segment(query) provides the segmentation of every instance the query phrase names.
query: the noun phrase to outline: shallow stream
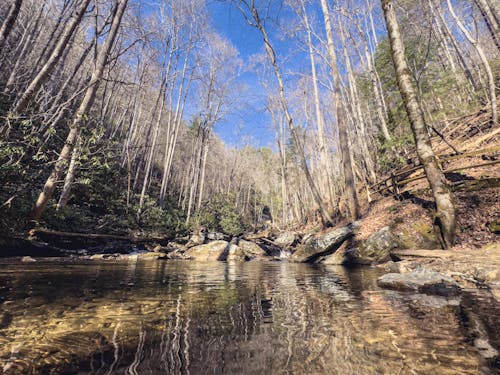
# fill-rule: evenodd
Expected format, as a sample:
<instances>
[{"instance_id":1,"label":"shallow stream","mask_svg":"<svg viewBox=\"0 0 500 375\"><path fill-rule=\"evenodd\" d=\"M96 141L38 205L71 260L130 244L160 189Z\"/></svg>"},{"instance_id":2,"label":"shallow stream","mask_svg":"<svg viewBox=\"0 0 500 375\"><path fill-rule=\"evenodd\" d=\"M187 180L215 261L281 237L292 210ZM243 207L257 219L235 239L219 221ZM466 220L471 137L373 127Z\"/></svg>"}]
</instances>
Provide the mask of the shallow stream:
<instances>
[{"instance_id":1,"label":"shallow stream","mask_svg":"<svg viewBox=\"0 0 500 375\"><path fill-rule=\"evenodd\" d=\"M487 360L483 354L500 349L500 305L486 292L468 293L453 299L382 290L375 285L380 270L368 268L351 270L340 267L320 267L282 262L210 263L179 261L71 261L51 260L23 263L18 260L0 261L0 374L32 373L81 374L420 374L486 374L498 372L498 358Z\"/></svg>"}]
</instances>

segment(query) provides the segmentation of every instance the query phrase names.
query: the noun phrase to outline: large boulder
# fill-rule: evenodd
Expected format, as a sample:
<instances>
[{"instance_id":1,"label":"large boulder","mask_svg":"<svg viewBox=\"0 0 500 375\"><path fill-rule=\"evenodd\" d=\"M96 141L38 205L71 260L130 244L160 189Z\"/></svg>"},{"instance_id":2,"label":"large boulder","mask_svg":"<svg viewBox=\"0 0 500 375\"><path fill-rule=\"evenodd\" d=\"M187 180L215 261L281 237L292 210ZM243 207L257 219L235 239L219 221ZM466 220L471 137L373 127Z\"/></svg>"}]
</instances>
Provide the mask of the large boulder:
<instances>
[{"instance_id":1,"label":"large boulder","mask_svg":"<svg viewBox=\"0 0 500 375\"><path fill-rule=\"evenodd\" d=\"M397 237L392 232L388 226L381 228L378 232L373 234L367 239L360 242L358 246L351 248L346 254L350 263L363 264L377 264L389 261L391 258L390 254L392 250L398 247Z\"/></svg>"},{"instance_id":2,"label":"large boulder","mask_svg":"<svg viewBox=\"0 0 500 375\"><path fill-rule=\"evenodd\" d=\"M226 260L227 254L229 250L229 243L226 241L214 241L207 244L195 246L189 249L185 252L185 256L191 259L202 261L221 261Z\"/></svg>"},{"instance_id":3,"label":"large boulder","mask_svg":"<svg viewBox=\"0 0 500 375\"><path fill-rule=\"evenodd\" d=\"M286 232L281 232L273 242L276 245L281 248L286 249L294 245L297 240L298 240L298 234L294 232L288 231Z\"/></svg>"},{"instance_id":4,"label":"large boulder","mask_svg":"<svg viewBox=\"0 0 500 375\"><path fill-rule=\"evenodd\" d=\"M431 295L452 296L460 294L461 290L460 286L450 277L435 271L424 268L420 268L409 273L404 274L398 273L389 273L382 276L378 279L378 285L383 288L402 291L412 291Z\"/></svg>"},{"instance_id":5,"label":"large boulder","mask_svg":"<svg viewBox=\"0 0 500 375\"><path fill-rule=\"evenodd\" d=\"M186 248L189 248L197 246L204 244L206 239L207 239L206 230L204 227L199 227L194 231L186 244Z\"/></svg>"},{"instance_id":6,"label":"large boulder","mask_svg":"<svg viewBox=\"0 0 500 375\"><path fill-rule=\"evenodd\" d=\"M349 242L351 241L345 241L335 252L320 259L320 263L328 265L344 265L350 262L348 258L347 253L349 249Z\"/></svg>"},{"instance_id":7,"label":"large boulder","mask_svg":"<svg viewBox=\"0 0 500 375\"><path fill-rule=\"evenodd\" d=\"M257 244L253 242L244 240L240 240L238 244L239 247L245 255L249 260L254 259L261 259L267 256L267 255L266 251Z\"/></svg>"},{"instance_id":8,"label":"large boulder","mask_svg":"<svg viewBox=\"0 0 500 375\"><path fill-rule=\"evenodd\" d=\"M302 243L295 252L291 255L290 260L297 262L313 262L323 257L333 253L341 246L343 242L353 236L358 227L358 223L353 223L346 226L331 231L318 237L308 237L307 240Z\"/></svg>"},{"instance_id":9,"label":"large boulder","mask_svg":"<svg viewBox=\"0 0 500 375\"><path fill-rule=\"evenodd\" d=\"M271 259L268 255L265 249L264 249L256 243L250 241L242 240L237 241L232 241L229 247L227 259L229 261L241 261L260 260L264 260Z\"/></svg>"},{"instance_id":10,"label":"large boulder","mask_svg":"<svg viewBox=\"0 0 500 375\"><path fill-rule=\"evenodd\" d=\"M243 251L238 245L234 243L230 243L227 257L226 261L246 261L246 257L244 252Z\"/></svg>"}]
</instances>

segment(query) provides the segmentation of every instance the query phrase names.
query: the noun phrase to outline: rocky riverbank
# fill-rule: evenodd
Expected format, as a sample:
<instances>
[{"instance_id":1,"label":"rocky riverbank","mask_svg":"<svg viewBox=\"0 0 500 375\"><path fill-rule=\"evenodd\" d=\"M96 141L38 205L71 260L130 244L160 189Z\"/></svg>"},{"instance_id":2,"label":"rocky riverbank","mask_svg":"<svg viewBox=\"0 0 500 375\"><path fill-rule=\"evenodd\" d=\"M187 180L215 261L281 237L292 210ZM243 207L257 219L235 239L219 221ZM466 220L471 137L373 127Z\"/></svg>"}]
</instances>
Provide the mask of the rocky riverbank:
<instances>
[{"instance_id":1,"label":"rocky riverbank","mask_svg":"<svg viewBox=\"0 0 500 375\"><path fill-rule=\"evenodd\" d=\"M370 266L384 269L388 274L381 278L379 285L384 288L415 291L428 294L453 295L470 288L489 289L496 300L500 302L500 243L494 243L479 249L436 250L408 248L408 234L399 232L391 226L385 226L367 236L363 231L364 222L360 221L324 231L310 232L287 231L283 232L264 231L230 238L222 233L208 233L203 230L196 231L189 237L172 240L154 239L130 239L121 237L82 235L45 231L32 232L30 238L21 240L16 244L25 250L22 262L36 261L36 256L60 256L69 259L108 260L158 260L181 259L197 261L285 261L327 265Z\"/></svg>"}]
</instances>

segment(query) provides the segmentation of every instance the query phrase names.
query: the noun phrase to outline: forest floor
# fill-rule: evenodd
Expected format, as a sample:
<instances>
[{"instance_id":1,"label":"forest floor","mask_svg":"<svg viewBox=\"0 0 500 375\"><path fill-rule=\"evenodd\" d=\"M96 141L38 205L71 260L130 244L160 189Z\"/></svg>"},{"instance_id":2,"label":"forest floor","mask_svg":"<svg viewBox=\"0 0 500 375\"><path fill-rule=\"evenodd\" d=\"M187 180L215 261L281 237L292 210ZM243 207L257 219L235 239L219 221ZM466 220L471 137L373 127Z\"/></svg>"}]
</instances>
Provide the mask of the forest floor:
<instances>
[{"instance_id":1,"label":"forest floor","mask_svg":"<svg viewBox=\"0 0 500 375\"><path fill-rule=\"evenodd\" d=\"M436 135L432 139L433 147L442 165L447 181L453 192L454 201L457 211L457 233L456 246L452 249L479 248L485 245L500 240L498 235L500 219L500 127L490 124L490 115L486 107L465 116L446 121L442 125L441 137ZM396 231L410 235L418 235L421 231L432 227L433 198L427 182L423 175L422 169L412 170L417 160L409 160L409 166L391 172L395 175L401 174L398 196L393 195L391 187L385 190L372 196L373 202L365 210L361 231L358 236L362 239L367 237L385 225L393 225ZM410 173L403 173L408 169Z\"/></svg>"}]
</instances>

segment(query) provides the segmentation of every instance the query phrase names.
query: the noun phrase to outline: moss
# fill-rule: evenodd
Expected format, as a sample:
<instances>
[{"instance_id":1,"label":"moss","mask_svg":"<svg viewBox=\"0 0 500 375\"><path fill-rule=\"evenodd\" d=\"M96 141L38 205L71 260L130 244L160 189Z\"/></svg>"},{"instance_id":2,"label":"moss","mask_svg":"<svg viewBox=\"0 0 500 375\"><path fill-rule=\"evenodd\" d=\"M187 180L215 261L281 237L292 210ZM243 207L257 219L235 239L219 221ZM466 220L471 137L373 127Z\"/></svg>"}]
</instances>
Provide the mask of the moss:
<instances>
[{"instance_id":1,"label":"moss","mask_svg":"<svg viewBox=\"0 0 500 375\"><path fill-rule=\"evenodd\" d=\"M405 229L401 234L400 232L398 241L400 246L405 249L436 249L440 248L439 243L434 233L433 228L430 224L420 221L418 221L411 225L410 229Z\"/></svg>"},{"instance_id":2,"label":"moss","mask_svg":"<svg viewBox=\"0 0 500 375\"><path fill-rule=\"evenodd\" d=\"M490 231L491 232L496 234L500 234L500 221L498 220L496 220L489 223L488 227Z\"/></svg>"}]
</instances>

